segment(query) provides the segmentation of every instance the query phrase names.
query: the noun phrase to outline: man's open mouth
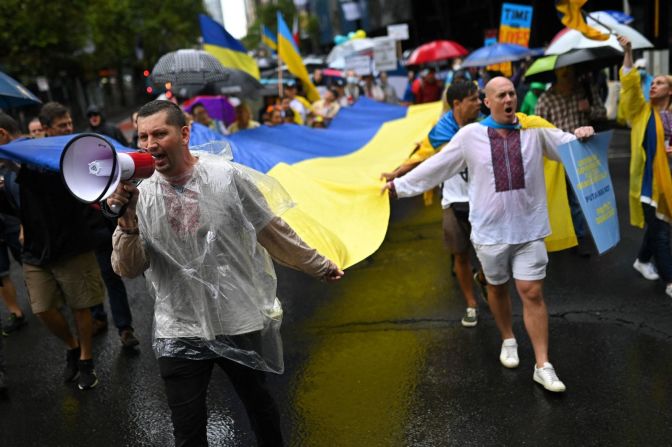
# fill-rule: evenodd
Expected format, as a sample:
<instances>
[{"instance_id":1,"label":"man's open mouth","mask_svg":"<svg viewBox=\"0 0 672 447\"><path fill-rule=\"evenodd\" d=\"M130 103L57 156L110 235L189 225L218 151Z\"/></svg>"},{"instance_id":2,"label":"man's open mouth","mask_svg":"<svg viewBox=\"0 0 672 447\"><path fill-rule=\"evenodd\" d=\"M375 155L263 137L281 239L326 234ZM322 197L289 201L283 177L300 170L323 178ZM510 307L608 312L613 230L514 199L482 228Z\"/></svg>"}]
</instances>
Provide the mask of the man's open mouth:
<instances>
[{"instance_id":1,"label":"man's open mouth","mask_svg":"<svg viewBox=\"0 0 672 447\"><path fill-rule=\"evenodd\" d=\"M504 109L507 114L510 113L514 112L513 111L513 108L511 107L507 107Z\"/></svg>"}]
</instances>

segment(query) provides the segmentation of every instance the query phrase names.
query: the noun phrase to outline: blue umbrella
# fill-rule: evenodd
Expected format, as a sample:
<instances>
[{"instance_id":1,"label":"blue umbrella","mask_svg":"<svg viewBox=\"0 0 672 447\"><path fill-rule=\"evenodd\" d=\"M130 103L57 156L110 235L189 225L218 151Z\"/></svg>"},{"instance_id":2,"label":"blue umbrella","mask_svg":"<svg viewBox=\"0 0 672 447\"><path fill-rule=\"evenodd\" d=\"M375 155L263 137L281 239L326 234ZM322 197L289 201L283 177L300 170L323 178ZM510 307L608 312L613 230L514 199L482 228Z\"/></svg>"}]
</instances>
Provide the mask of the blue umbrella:
<instances>
[{"instance_id":1,"label":"blue umbrella","mask_svg":"<svg viewBox=\"0 0 672 447\"><path fill-rule=\"evenodd\" d=\"M486 46L473 51L461 64L462 67L481 67L498 63L514 61L526 58L531 55L530 49L516 44L500 43Z\"/></svg>"},{"instance_id":2,"label":"blue umbrella","mask_svg":"<svg viewBox=\"0 0 672 447\"><path fill-rule=\"evenodd\" d=\"M25 87L9 76L2 72L0 72L0 108L4 109L42 103L39 99Z\"/></svg>"}]
</instances>

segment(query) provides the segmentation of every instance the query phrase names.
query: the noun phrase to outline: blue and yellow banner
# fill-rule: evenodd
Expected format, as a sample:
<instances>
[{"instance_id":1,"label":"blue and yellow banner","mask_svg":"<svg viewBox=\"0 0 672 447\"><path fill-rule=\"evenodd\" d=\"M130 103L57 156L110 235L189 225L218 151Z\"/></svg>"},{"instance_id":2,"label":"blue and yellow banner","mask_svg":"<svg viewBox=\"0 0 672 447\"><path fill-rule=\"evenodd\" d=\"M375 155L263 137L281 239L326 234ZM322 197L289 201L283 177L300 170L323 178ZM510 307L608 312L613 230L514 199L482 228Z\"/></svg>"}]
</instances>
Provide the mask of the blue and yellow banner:
<instances>
[{"instance_id":1,"label":"blue and yellow banner","mask_svg":"<svg viewBox=\"0 0 672 447\"><path fill-rule=\"evenodd\" d=\"M288 124L274 127L263 126L224 137L215 134L204 126L193 123L190 144L194 146L216 139L230 140L235 161L276 178L290 195L296 206L282 215L307 243L345 268L364 260L378 249L386 234L390 211L389 197L381 194L380 173L394 169L408 159L417 144L426 138L441 112L441 103L424 104L407 108L360 98L355 105L341 110L326 130ZM548 161L545 169L548 197L552 234L545 240L549 251L560 250L576 244L567 203L562 164ZM63 147L76 135L62 137L52 137L35 140L25 139L0 147L0 157L13 159L57 171ZM121 151L129 151L116 143L115 148Z\"/></svg>"},{"instance_id":2,"label":"blue and yellow banner","mask_svg":"<svg viewBox=\"0 0 672 447\"><path fill-rule=\"evenodd\" d=\"M320 94L310 78L307 70L294 41L294 38L283 18L281 13L278 10L277 17L278 37L277 41L279 58L287 65L289 71L295 76L302 81L307 98L312 102L316 101L320 99Z\"/></svg>"},{"instance_id":3,"label":"blue and yellow banner","mask_svg":"<svg viewBox=\"0 0 672 447\"><path fill-rule=\"evenodd\" d=\"M580 204L599 253L602 254L615 246L620 241L620 235L615 195L608 167L608 148L614 131L610 131L598 134L585 142L575 141L565 144L558 149L572 187Z\"/></svg>"},{"instance_id":4,"label":"blue and yellow banner","mask_svg":"<svg viewBox=\"0 0 672 447\"><path fill-rule=\"evenodd\" d=\"M199 19L203 41L204 50L213 55L226 67L238 69L246 72L256 79L260 79L260 74L258 66L254 58L248 55L246 50L242 43L229 34L223 26L206 15L200 14Z\"/></svg>"},{"instance_id":5,"label":"blue and yellow banner","mask_svg":"<svg viewBox=\"0 0 672 447\"><path fill-rule=\"evenodd\" d=\"M270 29L264 25L261 25L261 30L260 34L262 43L263 43L272 50L277 52L278 45L277 44L277 40L276 36L272 33Z\"/></svg>"}]
</instances>

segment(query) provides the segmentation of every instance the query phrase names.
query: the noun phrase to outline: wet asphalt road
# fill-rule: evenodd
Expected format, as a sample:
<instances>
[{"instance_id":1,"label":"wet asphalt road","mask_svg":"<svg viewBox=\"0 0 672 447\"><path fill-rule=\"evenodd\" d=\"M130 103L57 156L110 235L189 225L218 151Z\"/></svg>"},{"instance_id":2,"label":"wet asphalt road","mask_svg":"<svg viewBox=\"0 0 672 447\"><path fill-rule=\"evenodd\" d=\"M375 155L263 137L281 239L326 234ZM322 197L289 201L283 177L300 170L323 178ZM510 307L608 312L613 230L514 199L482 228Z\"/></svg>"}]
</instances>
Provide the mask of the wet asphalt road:
<instances>
[{"instance_id":1,"label":"wet asphalt road","mask_svg":"<svg viewBox=\"0 0 672 447\"><path fill-rule=\"evenodd\" d=\"M672 445L672 300L665 295L662 284L645 281L632 268L642 232L627 225L627 164L624 141L615 141L610 167L617 194L622 240L616 249L601 257L581 258L569 251L551 254L545 293L550 314L551 360L569 390L563 395L550 395L532 381L533 352L523 328L520 302L514 297L514 327L520 347L521 367L511 371L500 366L498 359L500 340L487 306L481 302L481 319L477 328L465 329L459 325L464 306L442 247L439 206L424 208L420 200L395 201L388 236L379 251L349 271L339 284L325 285L290 270L278 269L280 298L284 304L285 374L268 377L282 413L284 434L292 446L603 445ZM127 281L140 349L130 354L122 351L114 328L95 340L95 358L101 385L86 393L60 382L65 350L33 317L22 331L4 339L11 388L8 400L0 401L0 446L172 446L171 424L158 369L150 346L152 306L142 280ZM221 371L215 370L209 391L209 438L212 446L255 446L243 409ZM28 309L19 271L12 271L24 307Z\"/></svg>"}]
</instances>

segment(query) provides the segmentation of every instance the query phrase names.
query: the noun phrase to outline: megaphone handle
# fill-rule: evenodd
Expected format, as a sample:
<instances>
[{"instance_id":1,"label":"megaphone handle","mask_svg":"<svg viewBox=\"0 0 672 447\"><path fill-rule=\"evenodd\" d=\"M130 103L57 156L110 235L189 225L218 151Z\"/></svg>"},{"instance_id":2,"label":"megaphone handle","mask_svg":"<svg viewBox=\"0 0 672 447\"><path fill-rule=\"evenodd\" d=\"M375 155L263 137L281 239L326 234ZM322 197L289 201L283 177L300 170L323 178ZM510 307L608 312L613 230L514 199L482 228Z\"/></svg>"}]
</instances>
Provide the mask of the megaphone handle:
<instances>
[{"instance_id":1,"label":"megaphone handle","mask_svg":"<svg viewBox=\"0 0 672 447\"><path fill-rule=\"evenodd\" d=\"M124 214L126 210L126 206L114 205L115 206L108 205L106 199L99 202L102 214L107 218L112 219L116 219L120 217Z\"/></svg>"}]
</instances>

